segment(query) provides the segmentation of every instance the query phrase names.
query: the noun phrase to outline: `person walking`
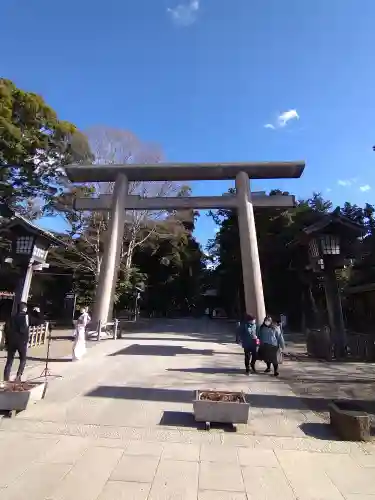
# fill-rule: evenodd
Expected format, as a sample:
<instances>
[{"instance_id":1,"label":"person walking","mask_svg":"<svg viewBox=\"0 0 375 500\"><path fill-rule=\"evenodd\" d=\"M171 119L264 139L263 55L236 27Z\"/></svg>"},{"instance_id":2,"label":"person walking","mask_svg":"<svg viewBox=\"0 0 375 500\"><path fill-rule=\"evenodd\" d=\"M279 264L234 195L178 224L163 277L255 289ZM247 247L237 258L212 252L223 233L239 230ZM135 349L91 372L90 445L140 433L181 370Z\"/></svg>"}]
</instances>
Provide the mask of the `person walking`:
<instances>
[{"instance_id":1,"label":"person walking","mask_svg":"<svg viewBox=\"0 0 375 500\"><path fill-rule=\"evenodd\" d=\"M256 373L255 365L257 358L257 351L259 342L257 336L257 330L255 318L252 315L246 314L239 330L242 346L244 350L245 366L246 374L249 375L251 367L252 373Z\"/></svg>"},{"instance_id":2,"label":"person walking","mask_svg":"<svg viewBox=\"0 0 375 500\"><path fill-rule=\"evenodd\" d=\"M4 381L9 381L12 367L16 353L18 352L20 361L16 377L16 381L21 381L22 376L26 365L27 357L27 350L29 338L29 320L27 312L27 303L19 303L18 313L15 316L11 317L5 328L5 343L7 351L7 358L3 377Z\"/></svg>"},{"instance_id":3,"label":"person walking","mask_svg":"<svg viewBox=\"0 0 375 500\"><path fill-rule=\"evenodd\" d=\"M87 324L92 320L88 313L88 309L89 308L85 307L81 309L81 314L78 319L76 325L74 335L75 333L75 340L73 344L73 353L72 357L73 361L80 360L86 352L86 328Z\"/></svg>"},{"instance_id":4,"label":"person walking","mask_svg":"<svg viewBox=\"0 0 375 500\"><path fill-rule=\"evenodd\" d=\"M266 367L265 373L269 373L271 370L271 365L273 365L274 373L275 378L279 376L279 361L281 353L285 346L285 344L281 328L274 324L270 316L266 316L265 320L259 329L259 334L258 334L260 343L259 356L266 363Z\"/></svg>"}]
</instances>

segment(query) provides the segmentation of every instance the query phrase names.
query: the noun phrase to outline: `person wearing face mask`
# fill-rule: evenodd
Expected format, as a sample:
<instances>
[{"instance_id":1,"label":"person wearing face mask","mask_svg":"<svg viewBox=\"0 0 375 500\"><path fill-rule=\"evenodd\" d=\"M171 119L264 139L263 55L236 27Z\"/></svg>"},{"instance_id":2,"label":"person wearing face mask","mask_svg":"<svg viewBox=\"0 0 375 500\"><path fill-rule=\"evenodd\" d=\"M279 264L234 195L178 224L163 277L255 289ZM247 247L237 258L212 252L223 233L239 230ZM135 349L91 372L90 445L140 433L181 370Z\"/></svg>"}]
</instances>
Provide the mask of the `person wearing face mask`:
<instances>
[{"instance_id":1,"label":"person wearing face mask","mask_svg":"<svg viewBox=\"0 0 375 500\"><path fill-rule=\"evenodd\" d=\"M267 316L259 329L259 334L261 358L265 361L267 367L265 371L268 374L271 370L271 365L273 365L274 373L275 378L279 375L278 367L279 369L279 352L284 349L285 343L281 329L274 325L271 317Z\"/></svg>"},{"instance_id":2,"label":"person wearing face mask","mask_svg":"<svg viewBox=\"0 0 375 500\"><path fill-rule=\"evenodd\" d=\"M250 366L253 373L257 373L256 372L255 364L257 359L257 350L259 342L257 336L257 330L255 318L251 315L246 314L242 323L239 330L242 346L244 350L245 362L245 366L246 374L249 375L250 373Z\"/></svg>"}]
</instances>

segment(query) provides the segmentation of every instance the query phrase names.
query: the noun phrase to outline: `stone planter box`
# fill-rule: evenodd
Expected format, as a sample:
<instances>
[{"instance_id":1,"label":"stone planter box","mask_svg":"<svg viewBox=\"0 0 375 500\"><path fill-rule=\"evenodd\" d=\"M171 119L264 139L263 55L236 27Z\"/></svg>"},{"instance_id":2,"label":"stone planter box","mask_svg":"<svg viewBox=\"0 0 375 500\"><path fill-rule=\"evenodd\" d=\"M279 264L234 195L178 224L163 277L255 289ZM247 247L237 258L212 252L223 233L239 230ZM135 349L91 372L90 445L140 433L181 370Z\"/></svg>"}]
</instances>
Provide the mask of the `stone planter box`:
<instances>
[{"instance_id":1,"label":"stone planter box","mask_svg":"<svg viewBox=\"0 0 375 500\"><path fill-rule=\"evenodd\" d=\"M9 416L13 416L14 413L25 410L29 404L32 404L39 400L43 399L46 386L46 382L34 383L29 382L15 385L24 387L24 390L9 390L9 386L11 387L15 386L13 382L5 383L5 388L0 388L0 411L9 412Z\"/></svg>"},{"instance_id":2,"label":"stone planter box","mask_svg":"<svg viewBox=\"0 0 375 500\"><path fill-rule=\"evenodd\" d=\"M196 398L193 402L194 417L197 422L205 422L208 428L210 423L238 424L247 424L249 415L249 410L250 406L247 402L243 393L219 391L196 391ZM213 395L217 400L204 399L207 394ZM230 401L230 399L238 399L235 401Z\"/></svg>"},{"instance_id":3,"label":"stone planter box","mask_svg":"<svg viewBox=\"0 0 375 500\"><path fill-rule=\"evenodd\" d=\"M369 441L371 437L370 418L368 414L359 407L349 401L345 402L335 401L329 405L330 419L330 423L333 428L341 439L351 441Z\"/></svg>"}]
</instances>

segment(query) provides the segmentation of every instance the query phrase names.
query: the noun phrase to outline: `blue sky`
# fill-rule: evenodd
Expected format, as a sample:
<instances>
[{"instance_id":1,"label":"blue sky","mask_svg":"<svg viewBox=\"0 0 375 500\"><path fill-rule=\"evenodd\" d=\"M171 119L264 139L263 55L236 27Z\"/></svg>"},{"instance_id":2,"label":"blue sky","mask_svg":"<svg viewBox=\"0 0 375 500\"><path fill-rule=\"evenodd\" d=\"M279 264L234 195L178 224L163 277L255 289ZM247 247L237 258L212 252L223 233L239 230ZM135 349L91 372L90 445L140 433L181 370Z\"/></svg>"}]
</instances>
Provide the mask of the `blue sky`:
<instances>
[{"instance_id":1,"label":"blue sky","mask_svg":"<svg viewBox=\"0 0 375 500\"><path fill-rule=\"evenodd\" d=\"M338 204L346 200L361 204L373 201L375 153L371 152L375 139L375 66L373 61L375 42L375 0L66 0L62 2L19 0L3 0L0 6L3 50L0 61L0 75L12 79L22 88L40 93L61 117L84 129L94 125L103 125L131 130L143 140L155 142L161 146L168 161L244 161L305 159L308 166L302 179L290 181L259 181L253 184L255 189L282 188L304 197L320 190ZM194 183L194 194L221 194L231 184L220 182L212 184ZM203 242L215 234L213 223L202 215L197 228L197 237Z\"/></svg>"}]
</instances>

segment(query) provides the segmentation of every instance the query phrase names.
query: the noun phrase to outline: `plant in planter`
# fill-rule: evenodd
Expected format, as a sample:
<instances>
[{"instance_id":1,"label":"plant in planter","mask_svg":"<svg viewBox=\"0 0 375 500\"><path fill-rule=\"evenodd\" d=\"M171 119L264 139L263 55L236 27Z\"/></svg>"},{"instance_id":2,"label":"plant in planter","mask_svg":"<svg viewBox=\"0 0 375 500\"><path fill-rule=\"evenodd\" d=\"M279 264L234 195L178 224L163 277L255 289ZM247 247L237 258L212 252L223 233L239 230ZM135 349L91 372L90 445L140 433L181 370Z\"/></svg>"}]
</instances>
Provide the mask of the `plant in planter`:
<instances>
[{"instance_id":1,"label":"plant in planter","mask_svg":"<svg viewBox=\"0 0 375 500\"><path fill-rule=\"evenodd\" d=\"M3 382L0 387L0 411L8 412L8 416L13 417L15 413L26 409L28 405L42 399L44 396L46 386L46 382L25 382L17 381L15 382Z\"/></svg>"},{"instance_id":2,"label":"plant in planter","mask_svg":"<svg viewBox=\"0 0 375 500\"><path fill-rule=\"evenodd\" d=\"M228 393L220 392L214 391L216 392L201 392L199 397L202 402L202 400L211 401L216 401L231 402L244 403L246 402L243 394L233 393Z\"/></svg>"},{"instance_id":3,"label":"plant in planter","mask_svg":"<svg viewBox=\"0 0 375 500\"><path fill-rule=\"evenodd\" d=\"M194 415L197 422L205 422L208 430L211 422L218 423L233 424L237 424L241 423L246 424L248 420L250 404L245 400L245 395L241 392L212 391L197 391L196 398L193 402Z\"/></svg>"}]
</instances>

